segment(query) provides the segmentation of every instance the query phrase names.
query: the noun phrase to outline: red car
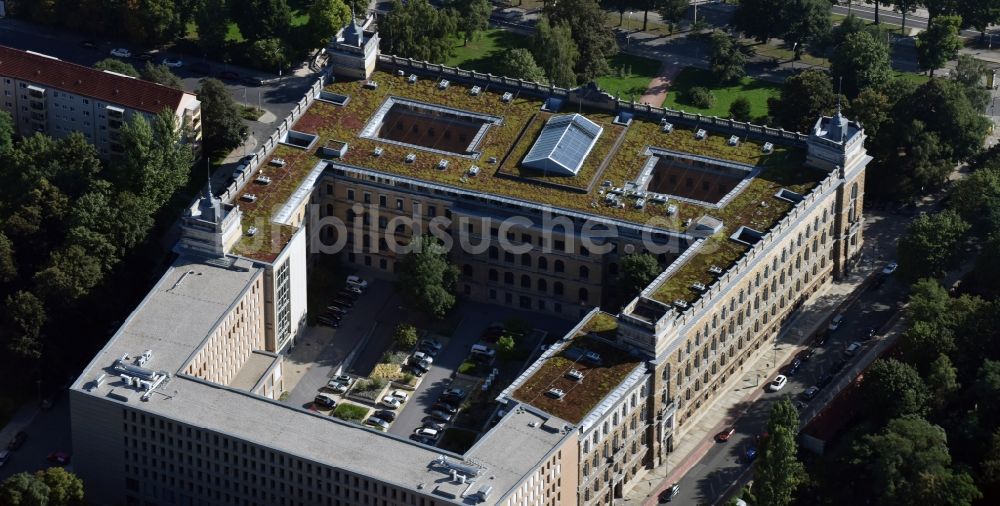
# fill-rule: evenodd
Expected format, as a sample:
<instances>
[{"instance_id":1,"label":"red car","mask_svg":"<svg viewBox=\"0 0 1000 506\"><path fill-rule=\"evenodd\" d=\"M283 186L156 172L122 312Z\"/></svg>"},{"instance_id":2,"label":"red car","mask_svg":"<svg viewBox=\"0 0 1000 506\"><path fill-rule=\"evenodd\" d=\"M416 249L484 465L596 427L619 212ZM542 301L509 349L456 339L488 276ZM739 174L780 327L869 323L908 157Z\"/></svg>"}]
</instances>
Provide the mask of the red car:
<instances>
[{"instance_id":1,"label":"red car","mask_svg":"<svg viewBox=\"0 0 1000 506\"><path fill-rule=\"evenodd\" d=\"M48 462L62 466L68 465L70 462L70 453L63 451L57 451L50 453L47 457Z\"/></svg>"},{"instance_id":2,"label":"red car","mask_svg":"<svg viewBox=\"0 0 1000 506\"><path fill-rule=\"evenodd\" d=\"M716 434L714 439L718 442L726 442L732 437L735 432L735 427L731 426Z\"/></svg>"}]
</instances>

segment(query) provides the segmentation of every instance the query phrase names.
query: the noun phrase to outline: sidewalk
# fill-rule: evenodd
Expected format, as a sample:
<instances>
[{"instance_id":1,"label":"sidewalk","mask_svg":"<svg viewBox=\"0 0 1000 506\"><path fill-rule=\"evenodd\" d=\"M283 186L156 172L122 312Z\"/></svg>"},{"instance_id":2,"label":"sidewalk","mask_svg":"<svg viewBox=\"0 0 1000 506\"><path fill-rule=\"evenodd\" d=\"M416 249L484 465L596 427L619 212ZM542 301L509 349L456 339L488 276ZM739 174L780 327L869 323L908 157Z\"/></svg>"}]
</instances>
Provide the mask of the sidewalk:
<instances>
[{"instance_id":1,"label":"sidewalk","mask_svg":"<svg viewBox=\"0 0 1000 506\"><path fill-rule=\"evenodd\" d=\"M744 406L740 415L764 392L760 386L770 378L779 364L783 364L792 356L805 348L804 343L842 307L850 305L862 291L873 269L870 263L862 262L856 271L843 280L827 283L808 299L778 337L776 347L763 346L722 388L726 391L697 415L686 421L682 430L678 432L674 451L667 455L665 464L651 470L631 487L620 504L633 506L657 504L656 495L670 484L677 482L693 467L697 464L713 444L712 436L723 428L734 423L740 416L726 416L739 406Z\"/></svg>"}]
</instances>

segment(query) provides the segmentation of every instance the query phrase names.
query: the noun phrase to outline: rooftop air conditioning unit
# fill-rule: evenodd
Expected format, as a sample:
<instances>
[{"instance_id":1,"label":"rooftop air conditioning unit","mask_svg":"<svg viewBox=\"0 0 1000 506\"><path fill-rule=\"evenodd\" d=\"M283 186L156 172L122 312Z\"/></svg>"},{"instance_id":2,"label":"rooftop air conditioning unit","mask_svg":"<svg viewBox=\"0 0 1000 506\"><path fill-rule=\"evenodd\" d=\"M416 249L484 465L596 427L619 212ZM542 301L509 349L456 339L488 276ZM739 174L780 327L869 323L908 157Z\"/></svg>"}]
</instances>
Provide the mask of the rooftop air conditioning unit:
<instances>
[{"instance_id":1,"label":"rooftop air conditioning unit","mask_svg":"<svg viewBox=\"0 0 1000 506\"><path fill-rule=\"evenodd\" d=\"M698 282L691 284L691 288L697 292L701 293L705 292L707 288L703 283Z\"/></svg>"},{"instance_id":2,"label":"rooftop air conditioning unit","mask_svg":"<svg viewBox=\"0 0 1000 506\"><path fill-rule=\"evenodd\" d=\"M375 147L373 150L372 154L377 157L381 156L385 150L381 147Z\"/></svg>"},{"instance_id":3,"label":"rooftop air conditioning unit","mask_svg":"<svg viewBox=\"0 0 1000 506\"><path fill-rule=\"evenodd\" d=\"M254 226L250 226L246 232L246 235L251 237L256 235L258 231L258 228Z\"/></svg>"},{"instance_id":4,"label":"rooftop air conditioning unit","mask_svg":"<svg viewBox=\"0 0 1000 506\"><path fill-rule=\"evenodd\" d=\"M762 152L766 154L769 154L773 152L774 147L773 143L769 142L765 142L765 143L762 148Z\"/></svg>"},{"instance_id":5,"label":"rooftop air conditioning unit","mask_svg":"<svg viewBox=\"0 0 1000 506\"><path fill-rule=\"evenodd\" d=\"M447 89L450 85L450 81L446 79L443 79L439 82L438 87L439 89L443 90Z\"/></svg>"},{"instance_id":6,"label":"rooftop air conditioning unit","mask_svg":"<svg viewBox=\"0 0 1000 506\"><path fill-rule=\"evenodd\" d=\"M442 159L438 162L437 167L440 171L441 170L447 169L449 162L446 160Z\"/></svg>"},{"instance_id":7,"label":"rooftop air conditioning unit","mask_svg":"<svg viewBox=\"0 0 1000 506\"><path fill-rule=\"evenodd\" d=\"M683 310L689 308L689 304L685 301L679 299L674 301L674 306L678 308Z\"/></svg>"},{"instance_id":8,"label":"rooftop air conditioning unit","mask_svg":"<svg viewBox=\"0 0 1000 506\"><path fill-rule=\"evenodd\" d=\"M257 200L257 196L251 193L247 193L242 196L242 199L248 202L254 202Z\"/></svg>"},{"instance_id":9,"label":"rooftop air conditioning unit","mask_svg":"<svg viewBox=\"0 0 1000 506\"><path fill-rule=\"evenodd\" d=\"M286 164L285 160L282 158L274 158L270 160L270 164L275 166L282 167Z\"/></svg>"},{"instance_id":10,"label":"rooftop air conditioning unit","mask_svg":"<svg viewBox=\"0 0 1000 506\"><path fill-rule=\"evenodd\" d=\"M670 204L667 208L667 214L669 215L673 215L677 213L678 209L676 205Z\"/></svg>"},{"instance_id":11,"label":"rooftop air conditioning unit","mask_svg":"<svg viewBox=\"0 0 1000 506\"><path fill-rule=\"evenodd\" d=\"M378 85L377 81L371 80L367 80L364 86L366 88L373 89L377 89Z\"/></svg>"},{"instance_id":12,"label":"rooftop air conditioning unit","mask_svg":"<svg viewBox=\"0 0 1000 506\"><path fill-rule=\"evenodd\" d=\"M722 274L723 270L719 267L715 265L713 265L709 267L708 272L714 275L718 275Z\"/></svg>"},{"instance_id":13,"label":"rooftop air conditioning unit","mask_svg":"<svg viewBox=\"0 0 1000 506\"><path fill-rule=\"evenodd\" d=\"M409 84L413 84L417 82L418 78L416 74L410 74L407 80Z\"/></svg>"},{"instance_id":14,"label":"rooftop air conditioning unit","mask_svg":"<svg viewBox=\"0 0 1000 506\"><path fill-rule=\"evenodd\" d=\"M478 175L480 171L480 167L474 165L469 168L468 174L473 177Z\"/></svg>"},{"instance_id":15,"label":"rooftop air conditioning unit","mask_svg":"<svg viewBox=\"0 0 1000 506\"><path fill-rule=\"evenodd\" d=\"M638 209L643 209L645 204L645 199L641 198L640 198L636 200L635 204L635 208Z\"/></svg>"},{"instance_id":16,"label":"rooftop air conditioning unit","mask_svg":"<svg viewBox=\"0 0 1000 506\"><path fill-rule=\"evenodd\" d=\"M740 142L739 137L735 135L733 135L729 138L728 142L728 146L738 146Z\"/></svg>"},{"instance_id":17,"label":"rooftop air conditioning unit","mask_svg":"<svg viewBox=\"0 0 1000 506\"><path fill-rule=\"evenodd\" d=\"M270 177L261 175L256 180L257 183L265 185L269 184L271 182L271 178Z\"/></svg>"},{"instance_id":18,"label":"rooftop air conditioning unit","mask_svg":"<svg viewBox=\"0 0 1000 506\"><path fill-rule=\"evenodd\" d=\"M406 155L404 159L405 163L414 163L416 159L416 155L414 153L410 153Z\"/></svg>"},{"instance_id":19,"label":"rooftop air conditioning unit","mask_svg":"<svg viewBox=\"0 0 1000 506\"><path fill-rule=\"evenodd\" d=\"M566 373L566 377L574 381L580 382L584 378L584 374L580 371L576 369L571 369Z\"/></svg>"},{"instance_id":20,"label":"rooftop air conditioning unit","mask_svg":"<svg viewBox=\"0 0 1000 506\"><path fill-rule=\"evenodd\" d=\"M674 127L672 123L667 122L663 122L661 126L661 131L665 133L671 133Z\"/></svg>"},{"instance_id":21,"label":"rooftop air conditioning unit","mask_svg":"<svg viewBox=\"0 0 1000 506\"><path fill-rule=\"evenodd\" d=\"M502 102L507 103L511 102L513 98L513 94L509 92L505 92L502 96L501 98Z\"/></svg>"},{"instance_id":22,"label":"rooftop air conditioning unit","mask_svg":"<svg viewBox=\"0 0 1000 506\"><path fill-rule=\"evenodd\" d=\"M478 86L473 86L470 90L470 95L474 96L478 96L481 92L481 87L477 85Z\"/></svg>"},{"instance_id":23,"label":"rooftop air conditioning unit","mask_svg":"<svg viewBox=\"0 0 1000 506\"><path fill-rule=\"evenodd\" d=\"M547 391L546 394L551 397L557 399L563 399L566 393L562 389L556 388L552 388Z\"/></svg>"},{"instance_id":24,"label":"rooftop air conditioning unit","mask_svg":"<svg viewBox=\"0 0 1000 506\"><path fill-rule=\"evenodd\" d=\"M699 140L704 140L707 136L707 131L703 129L698 129L695 134L695 138Z\"/></svg>"}]
</instances>

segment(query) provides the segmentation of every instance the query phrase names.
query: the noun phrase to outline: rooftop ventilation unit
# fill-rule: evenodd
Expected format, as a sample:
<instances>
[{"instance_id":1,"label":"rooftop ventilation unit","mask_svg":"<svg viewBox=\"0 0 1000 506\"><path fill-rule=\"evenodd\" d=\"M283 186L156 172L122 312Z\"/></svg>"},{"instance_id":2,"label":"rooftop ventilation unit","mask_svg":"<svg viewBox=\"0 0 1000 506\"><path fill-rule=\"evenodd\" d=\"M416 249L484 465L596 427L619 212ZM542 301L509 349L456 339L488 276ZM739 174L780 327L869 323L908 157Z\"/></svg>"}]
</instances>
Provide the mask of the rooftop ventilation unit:
<instances>
[{"instance_id":1,"label":"rooftop ventilation unit","mask_svg":"<svg viewBox=\"0 0 1000 506\"><path fill-rule=\"evenodd\" d=\"M408 153L404 159L405 163L414 163L416 159L416 155L413 153Z\"/></svg>"},{"instance_id":2,"label":"rooftop ventilation unit","mask_svg":"<svg viewBox=\"0 0 1000 506\"><path fill-rule=\"evenodd\" d=\"M417 82L418 78L416 74L410 74L407 80L409 84L413 84Z\"/></svg>"},{"instance_id":3,"label":"rooftop ventilation unit","mask_svg":"<svg viewBox=\"0 0 1000 506\"><path fill-rule=\"evenodd\" d=\"M247 229L246 234L246 235L251 237L256 235L258 231L258 227L252 226Z\"/></svg>"},{"instance_id":4,"label":"rooftop ventilation unit","mask_svg":"<svg viewBox=\"0 0 1000 506\"><path fill-rule=\"evenodd\" d=\"M602 186L606 188L613 187L613 181L611 180L604 180Z\"/></svg>"},{"instance_id":5,"label":"rooftop ventilation unit","mask_svg":"<svg viewBox=\"0 0 1000 506\"><path fill-rule=\"evenodd\" d=\"M721 275L723 271L721 268L715 265L711 265L708 269L708 272L714 275Z\"/></svg>"},{"instance_id":6,"label":"rooftop ventilation unit","mask_svg":"<svg viewBox=\"0 0 1000 506\"><path fill-rule=\"evenodd\" d=\"M468 171L468 175L473 176L473 177L478 175L480 171L480 167L474 165L470 167Z\"/></svg>"},{"instance_id":7,"label":"rooftop ventilation unit","mask_svg":"<svg viewBox=\"0 0 1000 506\"><path fill-rule=\"evenodd\" d=\"M478 96L481 92L481 87L477 85L478 86L473 86L470 90L470 95L474 96Z\"/></svg>"},{"instance_id":8,"label":"rooftop ventilation unit","mask_svg":"<svg viewBox=\"0 0 1000 506\"><path fill-rule=\"evenodd\" d=\"M450 85L450 81L446 79L442 79L438 84L438 88L441 90L446 90Z\"/></svg>"},{"instance_id":9,"label":"rooftop ventilation unit","mask_svg":"<svg viewBox=\"0 0 1000 506\"><path fill-rule=\"evenodd\" d=\"M635 204L635 208L638 209L643 209L645 204L645 199L641 198L640 198L636 200Z\"/></svg>"},{"instance_id":10,"label":"rooftop ventilation unit","mask_svg":"<svg viewBox=\"0 0 1000 506\"><path fill-rule=\"evenodd\" d=\"M405 75L405 74L404 70L400 69L399 69L396 71L396 75L401 77Z\"/></svg>"},{"instance_id":11,"label":"rooftop ventilation unit","mask_svg":"<svg viewBox=\"0 0 1000 506\"><path fill-rule=\"evenodd\" d=\"M695 291L700 293L704 293L707 289L707 287L702 283L698 282L691 284L691 288Z\"/></svg>"},{"instance_id":12,"label":"rooftop ventilation unit","mask_svg":"<svg viewBox=\"0 0 1000 506\"><path fill-rule=\"evenodd\" d=\"M270 177L261 175L262 176L260 176L256 178L256 182L260 184L266 185L271 183L271 179Z\"/></svg>"},{"instance_id":13,"label":"rooftop ventilation unit","mask_svg":"<svg viewBox=\"0 0 1000 506\"><path fill-rule=\"evenodd\" d=\"M274 158L269 161L270 165L281 167L285 166L286 164L285 160L282 158Z\"/></svg>"},{"instance_id":14,"label":"rooftop ventilation unit","mask_svg":"<svg viewBox=\"0 0 1000 506\"><path fill-rule=\"evenodd\" d=\"M728 145L734 147L739 145L740 141L738 136L734 135L732 135L728 140Z\"/></svg>"},{"instance_id":15,"label":"rooftop ventilation unit","mask_svg":"<svg viewBox=\"0 0 1000 506\"><path fill-rule=\"evenodd\" d=\"M491 157L487 159L487 163L494 164L498 163L498 161L497 157Z\"/></svg>"},{"instance_id":16,"label":"rooftop ventilation unit","mask_svg":"<svg viewBox=\"0 0 1000 506\"><path fill-rule=\"evenodd\" d=\"M367 82L366 80L364 87L370 89L376 89L378 88L378 84L376 81L372 80L368 80Z\"/></svg>"},{"instance_id":17,"label":"rooftop ventilation unit","mask_svg":"<svg viewBox=\"0 0 1000 506\"><path fill-rule=\"evenodd\" d=\"M375 147L372 152L373 155L377 157L381 156L385 150L381 147Z\"/></svg>"},{"instance_id":18,"label":"rooftop ventilation unit","mask_svg":"<svg viewBox=\"0 0 1000 506\"><path fill-rule=\"evenodd\" d=\"M447 169L449 162L446 160L442 159L438 162L437 167L440 171L441 170Z\"/></svg>"},{"instance_id":19,"label":"rooftop ventilation unit","mask_svg":"<svg viewBox=\"0 0 1000 506\"><path fill-rule=\"evenodd\" d=\"M774 147L773 143L769 142L765 142L765 143L762 148L762 152L765 154L769 154L773 152Z\"/></svg>"},{"instance_id":20,"label":"rooftop ventilation unit","mask_svg":"<svg viewBox=\"0 0 1000 506\"><path fill-rule=\"evenodd\" d=\"M565 393L562 389L556 388L552 388L545 393L550 397L557 399L564 399Z\"/></svg>"},{"instance_id":21,"label":"rooftop ventilation unit","mask_svg":"<svg viewBox=\"0 0 1000 506\"><path fill-rule=\"evenodd\" d=\"M704 140L707 136L707 131L703 129L698 129L695 133L695 139L700 140Z\"/></svg>"},{"instance_id":22,"label":"rooftop ventilation unit","mask_svg":"<svg viewBox=\"0 0 1000 506\"><path fill-rule=\"evenodd\" d=\"M662 194L653 194L650 199L653 202L662 204L667 202L668 200L667 196L666 196Z\"/></svg>"},{"instance_id":23,"label":"rooftop ventilation unit","mask_svg":"<svg viewBox=\"0 0 1000 506\"><path fill-rule=\"evenodd\" d=\"M665 121L661 123L661 131L665 133L669 133L673 131L674 127L673 124Z\"/></svg>"},{"instance_id":24,"label":"rooftop ventilation unit","mask_svg":"<svg viewBox=\"0 0 1000 506\"><path fill-rule=\"evenodd\" d=\"M673 302L673 305L678 308L682 310L686 310L689 306L689 305L686 301L678 299Z\"/></svg>"},{"instance_id":25,"label":"rooftop ventilation unit","mask_svg":"<svg viewBox=\"0 0 1000 506\"><path fill-rule=\"evenodd\" d=\"M249 202L254 202L257 200L257 196L255 194L249 193L245 193L247 194L243 194L241 198L246 201Z\"/></svg>"},{"instance_id":26,"label":"rooftop ventilation unit","mask_svg":"<svg viewBox=\"0 0 1000 506\"><path fill-rule=\"evenodd\" d=\"M672 205L667 206L667 214L670 215L674 215L677 213L678 209L676 205L670 204Z\"/></svg>"},{"instance_id":27,"label":"rooftop ventilation unit","mask_svg":"<svg viewBox=\"0 0 1000 506\"><path fill-rule=\"evenodd\" d=\"M513 94L509 92L505 92L502 96L501 98L502 102L507 103L511 102L513 98Z\"/></svg>"},{"instance_id":28,"label":"rooftop ventilation unit","mask_svg":"<svg viewBox=\"0 0 1000 506\"><path fill-rule=\"evenodd\" d=\"M572 369L567 372L565 376L571 380L579 382L584 378L584 374L580 371L576 369Z\"/></svg>"},{"instance_id":29,"label":"rooftop ventilation unit","mask_svg":"<svg viewBox=\"0 0 1000 506\"><path fill-rule=\"evenodd\" d=\"M479 475L481 471L480 468L473 466L456 462L450 461L443 455L439 455L432 463L432 465L442 466L442 467L462 473L469 477L475 477Z\"/></svg>"},{"instance_id":30,"label":"rooftop ventilation unit","mask_svg":"<svg viewBox=\"0 0 1000 506\"><path fill-rule=\"evenodd\" d=\"M148 362L152 355L152 351L147 348L136 360L136 364L141 367L145 365L147 361Z\"/></svg>"}]
</instances>

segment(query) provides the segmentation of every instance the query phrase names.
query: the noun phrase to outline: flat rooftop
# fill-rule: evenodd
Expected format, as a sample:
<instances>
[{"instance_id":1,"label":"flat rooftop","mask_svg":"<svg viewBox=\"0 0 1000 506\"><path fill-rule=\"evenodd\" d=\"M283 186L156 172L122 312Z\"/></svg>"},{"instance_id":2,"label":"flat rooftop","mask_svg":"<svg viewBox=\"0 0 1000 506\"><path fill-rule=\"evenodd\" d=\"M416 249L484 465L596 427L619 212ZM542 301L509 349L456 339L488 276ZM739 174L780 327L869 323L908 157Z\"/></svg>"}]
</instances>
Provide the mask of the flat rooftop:
<instances>
[{"instance_id":1,"label":"flat rooftop","mask_svg":"<svg viewBox=\"0 0 1000 506\"><path fill-rule=\"evenodd\" d=\"M70 388L78 392L228 435L294 455L446 499L448 493L459 494L469 486L450 482L448 470L430 464L445 451L251 394L239 388L251 388L273 358L263 354L252 357L231 386L223 386L178 373L223 316L261 272L262 267L241 258L229 269L180 258L167 270L158 283ZM566 422L528 412L511 412L463 456L450 455L448 460L473 462L483 470L469 493L474 493L482 483L493 485L496 499L520 481L568 434L559 431ZM135 358L146 350L153 351L145 369L170 372L171 377L145 401L140 401L141 392L124 384L111 366L126 353ZM99 386L95 381L103 373L107 376Z\"/></svg>"},{"instance_id":2,"label":"flat rooftop","mask_svg":"<svg viewBox=\"0 0 1000 506\"><path fill-rule=\"evenodd\" d=\"M338 162L375 171L508 198L640 224L647 224L666 231L685 232L685 222L709 214L724 221L726 234L744 225L765 231L779 221L792 205L781 200L767 207L759 205L782 186L803 194L820 182L825 173L804 167L805 149L775 145L773 153L763 154L761 145L748 139L730 146L729 135L708 134L704 139L696 139L694 130L679 127L666 134L659 123L636 117L628 128L614 123L612 114L569 106L560 113L542 111L543 98L516 93L506 102L502 93L485 86L475 95L471 87L454 82L442 90L436 77L421 76L412 84L408 77L377 71L371 76L377 87L367 87L365 81L339 81L326 86L325 91L350 98L343 106L317 99L293 127L294 131L319 135L318 147L337 140L349 144L348 152ZM638 179L651 156L649 148L690 154L760 168L741 192L718 209L692 201L668 196L667 202L646 201L640 209L633 195L620 199L621 204L610 204L605 198L609 188L623 188ZM545 122L555 114L579 113L605 130L574 176L559 176L521 167L521 162L539 137ZM244 213L244 227L252 223L271 237L257 218L270 219L324 156L316 149L304 150L280 144L271 157L285 160L285 169L263 165L272 182L267 186L250 184L243 192L257 195L256 203L235 200ZM470 139L470 132L449 131L450 139L443 139L446 130L422 112L391 123L390 129L410 130L396 133L393 140L362 133L371 129L372 120L395 99L468 113L502 118L500 124L492 124L475 143L476 156L448 152ZM234 250L240 255L267 260L274 257L290 236L283 231L274 242L244 237ZM449 162L446 170L437 168L441 159ZM478 175L469 176L471 166L479 167ZM404 160L412 153L416 160ZM667 212L671 205L677 212Z\"/></svg>"},{"instance_id":3,"label":"flat rooftop","mask_svg":"<svg viewBox=\"0 0 1000 506\"><path fill-rule=\"evenodd\" d=\"M542 355L510 388L513 399L532 406L574 424L578 424L632 373L642 364L644 360L616 347L597 337L613 339L617 324L615 317L607 313L597 312L589 318L573 333ZM601 359L598 363L585 357L587 352L597 353ZM559 389L565 394L560 398L550 394L551 389ZM579 380L570 377L571 371L582 372L583 378Z\"/></svg>"}]
</instances>

